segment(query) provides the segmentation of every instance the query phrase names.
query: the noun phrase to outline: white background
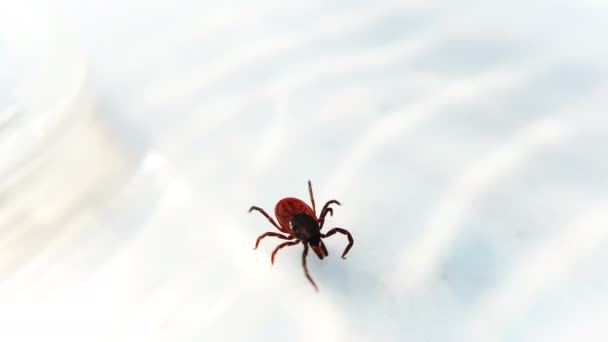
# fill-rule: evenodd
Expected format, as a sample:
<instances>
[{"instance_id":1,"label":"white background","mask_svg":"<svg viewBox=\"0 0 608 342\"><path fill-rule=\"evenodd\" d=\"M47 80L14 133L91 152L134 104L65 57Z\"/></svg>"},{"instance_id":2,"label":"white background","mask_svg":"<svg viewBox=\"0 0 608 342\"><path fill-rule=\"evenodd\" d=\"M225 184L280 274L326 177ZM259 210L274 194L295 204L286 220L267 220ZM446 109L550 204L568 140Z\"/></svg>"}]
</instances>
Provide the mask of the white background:
<instances>
[{"instance_id":1,"label":"white background","mask_svg":"<svg viewBox=\"0 0 608 342\"><path fill-rule=\"evenodd\" d=\"M103 196L93 197L85 208L72 207L65 218L34 227L1 226L0 341L606 341L608 337L608 165L607 66L608 5L602 1L223 1L60 1L38 6L86 56L96 99L96 123L109 132L105 153L89 153L98 172L117 160L126 165ZM318 206L333 197L344 203L326 225L349 228L356 242L346 261L339 258L347 240L338 234L326 241L331 256L323 262L309 255L309 268L321 291L317 294L306 280L300 266L301 246L281 250L271 270L269 256L278 241L268 237L257 251L251 250L257 236L273 228L258 214L246 214L252 204L270 211L282 196L307 197L306 180L312 179ZM62 187L74 186L71 176L59 177ZM36 215L45 205L30 208L27 215Z\"/></svg>"}]
</instances>

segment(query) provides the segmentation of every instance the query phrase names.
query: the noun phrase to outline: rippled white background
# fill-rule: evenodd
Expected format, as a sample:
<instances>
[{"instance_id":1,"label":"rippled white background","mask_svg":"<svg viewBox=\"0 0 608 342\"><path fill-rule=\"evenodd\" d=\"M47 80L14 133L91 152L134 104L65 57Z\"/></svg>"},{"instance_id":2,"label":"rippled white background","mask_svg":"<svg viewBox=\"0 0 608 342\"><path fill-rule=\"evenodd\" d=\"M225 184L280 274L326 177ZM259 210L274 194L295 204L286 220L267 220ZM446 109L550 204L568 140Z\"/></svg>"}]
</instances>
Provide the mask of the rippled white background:
<instances>
[{"instance_id":1,"label":"rippled white background","mask_svg":"<svg viewBox=\"0 0 608 342\"><path fill-rule=\"evenodd\" d=\"M606 341L608 337L608 160L605 153L608 146L608 43L608 4L602 1L223 1L59 1L39 8L67 32L88 59L97 101L96 124L108 131L108 149L90 156L102 174L106 163L121 161L125 166L103 195L89 197L87 205L71 207L65 217L36 227L1 226L0 341ZM271 270L268 256L278 242L269 237L256 252L252 248L256 237L272 228L260 215L246 213L253 203L272 212L277 199L287 196L307 198L306 181L312 179L318 205L334 197L342 202L327 225L349 228L356 241L346 261L338 258L347 241L341 235L328 239L329 260L309 259L309 268L320 288L318 295L304 278L300 263L301 246L282 250ZM66 169L60 186L70 188L74 169ZM44 208L32 207L29 216Z\"/></svg>"}]
</instances>

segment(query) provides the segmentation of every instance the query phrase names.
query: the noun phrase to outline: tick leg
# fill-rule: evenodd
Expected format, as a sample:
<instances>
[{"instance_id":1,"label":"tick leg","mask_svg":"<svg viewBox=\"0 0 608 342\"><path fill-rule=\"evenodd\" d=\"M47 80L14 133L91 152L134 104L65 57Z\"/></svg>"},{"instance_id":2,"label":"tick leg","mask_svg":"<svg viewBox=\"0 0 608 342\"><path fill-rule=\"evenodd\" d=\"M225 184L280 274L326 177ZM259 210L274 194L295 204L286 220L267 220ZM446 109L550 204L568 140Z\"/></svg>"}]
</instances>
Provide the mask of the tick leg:
<instances>
[{"instance_id":1,"label":"tick leg","mask_svg":"<svg viewBox=\"0 0 608 342\"><path fill-rule=\"evenodd\" d=\"M327 202L323 207L320 214L319 218L319 222L320 228L322 228L324 223L325 218L328 213L332 216L333 216L333 209L329 207L332 204L342 205L338 201L334 199Z\"/></svg>"},{"instance_id":2,"label":"tick leg","mask_svg":"<svg viewBox=\"0 0 608 342\"><path fill-rule=\"evenodd\" d=\"M290 240L294 238L290 236L286 236L278 233L272 232L266 232L258 237L256 241L256 243L254 249L255 250L257 249L262 239L269 236L275 237L286 240Z\"/></svg>"},{"instance_id":3,"label":"tick leg","mask_svg":"<svg viewBox=\"0 0 608 342\"><path fill-rule=\"evenodd\" d=\"M308 252L308 246L305 242L304 244L304 250L302 256L302 263L304 270L306 276L309 281L313 286L318 293L318 288L316 284L312 278L309 274L306 260Z\"/></svg>"},{"instance_id":4,"label":"tick leg","mask_svg":"<svg viewBox=\"0 0 608 342\"><path fill-rule=\"evenodd\" d=\"M300 240L295 240L297 241L289 241L281 244L277 246L271 255L271 265L273 265L274 264L275 254L281 249L285 247L290 246L296 245L300 243ZM290 238L291 240L291 237Z\"/></svg>"},{"instance_id":5,"label":"tick leg","mask_svg":"<svg viewBox=\"0 0 608 342\"><path fill-rule=\"evenodd\" d=\"M310 198L312 205L313 212L315 215L316 217L316 211L315 204L312 187L311 182L312 181L308 180L308 187Z\"/></svg>"},{"instance_id":6,"label":"tick leg","mask_svg":"<svg viewBox=\"0 0 608 342\"><path fill-rule=\"evenodd\" d=\"M333 216L333 209L331 208L326 208L322 213L321 217L319 219L319 229L320 231L323 227L326 215L328 214L331 216Z\"/></svg>"},{"instance_id":7,"label":"tick leg","mask_svg":"<svg viewBox=\"0 0 608 342\"><path fill-rule=\"evenodd\" d=\"M335 233L339 233L343 234L347 236L349 242L343 253L341 257L344 259L346 259L345 257L348 252L351 248L354 242L350 232L342 228L337 228L337 227L328 231L327 234L322 235L323 238L325 238L335 234Z\"/></svg>"},{"instance_id":8,"label":"tick leg","mask_svg":"<svg viewBox=\"0 0 608 342\"><path fill-rule=\"evenodd\" d=\"M275 226L275 227L281 231L283 231L282 230L279 225L275 222L273 218L269 215L262 209L256 206L252 206L249 210L249 214L250 213L255 210L256 211L260 212L263 216L267 218L269 222Z\"/></svg>"}]
</instances>

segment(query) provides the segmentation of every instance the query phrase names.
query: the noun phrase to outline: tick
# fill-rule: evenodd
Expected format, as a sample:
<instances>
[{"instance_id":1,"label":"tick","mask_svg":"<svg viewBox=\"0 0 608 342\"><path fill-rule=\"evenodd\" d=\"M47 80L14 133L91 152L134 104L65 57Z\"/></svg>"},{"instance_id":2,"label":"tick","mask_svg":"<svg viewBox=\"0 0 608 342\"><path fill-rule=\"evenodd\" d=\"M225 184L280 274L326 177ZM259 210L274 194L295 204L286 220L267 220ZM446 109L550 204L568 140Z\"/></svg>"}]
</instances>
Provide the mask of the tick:
<instances>
[{"instance_id":1,"label":"tick","mask_svg":"<svg viewBox=\"0 0 608 342\"><path fill-rule=\"evenodd\" d=\"M306 259L308 254L309 246L321 260L328 256L328 252L322 240L337 233L345 234L349 241L342 255L343 260L353 244L353 239L349 231L345 229L336 227L330 230L325 234L321 233L325 220L327 214L333 217L333 210L330 206L333 204L340 205L338 201L334 199L327 202L321 210L319 216L317 216L311 182L308 180L308 187L312 208L302 200L291 197L281 199L275 206L275 215L279 224L276 223L274 219L261 208L253 206L249 209L250 214L254 210L259 212L275 227L284 234L273 232L266 232L258 237L255 244L254 250L258 248L261 240L270 236L290 241L279 244L274 250L271 255L271 265L273 265L275 256L280 249L289 246L294 246L302 243L304 247L302 258L302 264L305 275L317 292L318 288L308 271Z\"/></svg>"}]
</instances>

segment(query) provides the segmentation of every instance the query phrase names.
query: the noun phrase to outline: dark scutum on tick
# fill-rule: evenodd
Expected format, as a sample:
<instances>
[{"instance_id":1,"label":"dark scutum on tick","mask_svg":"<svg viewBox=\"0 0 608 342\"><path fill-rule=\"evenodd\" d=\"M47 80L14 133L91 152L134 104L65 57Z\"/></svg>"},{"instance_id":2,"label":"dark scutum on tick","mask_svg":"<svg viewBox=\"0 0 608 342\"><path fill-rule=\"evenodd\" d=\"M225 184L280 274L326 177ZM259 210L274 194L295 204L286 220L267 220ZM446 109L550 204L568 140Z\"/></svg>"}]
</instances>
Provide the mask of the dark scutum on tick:
<instances>
[{"instance_id":1,"label":"dark scutum on tick","mask_svg":"<svg viewBox=\"0 0 608 342\"><path fill-rule=\"evenodd\" d=\"M330 207L332 204L341 205L337 200L331 200L326 203L321 210L320 215L317 217L311 182L308 181L309 192L312 208L300 199L290 197L281 199L275 206L275 215L279 223L277 224L272 217L259 207L252 206L248 212L256 211L260 212L271 224L284 234L273 232L267 232L259 236L256 241L254 249L256 249L263 238L271 236L286 240L295 240L282 243L275 248L271 255L271 264L273 264L276 253L282 248L299 244L301 242L304 247L302 258L302 263L305 275L312 285L318 291L317 285L309 274L306 262L309 246L317 256L321 259L328 256L328 252L322 240L322 239L338 233L345 234L349 242L342 255L343 260L353 244L353 239L350 233L346 230L338 227L331 229L325 234L321 233L325 220L327 214L333 216L333 209Z\"/></svg>"}]
</instances>

